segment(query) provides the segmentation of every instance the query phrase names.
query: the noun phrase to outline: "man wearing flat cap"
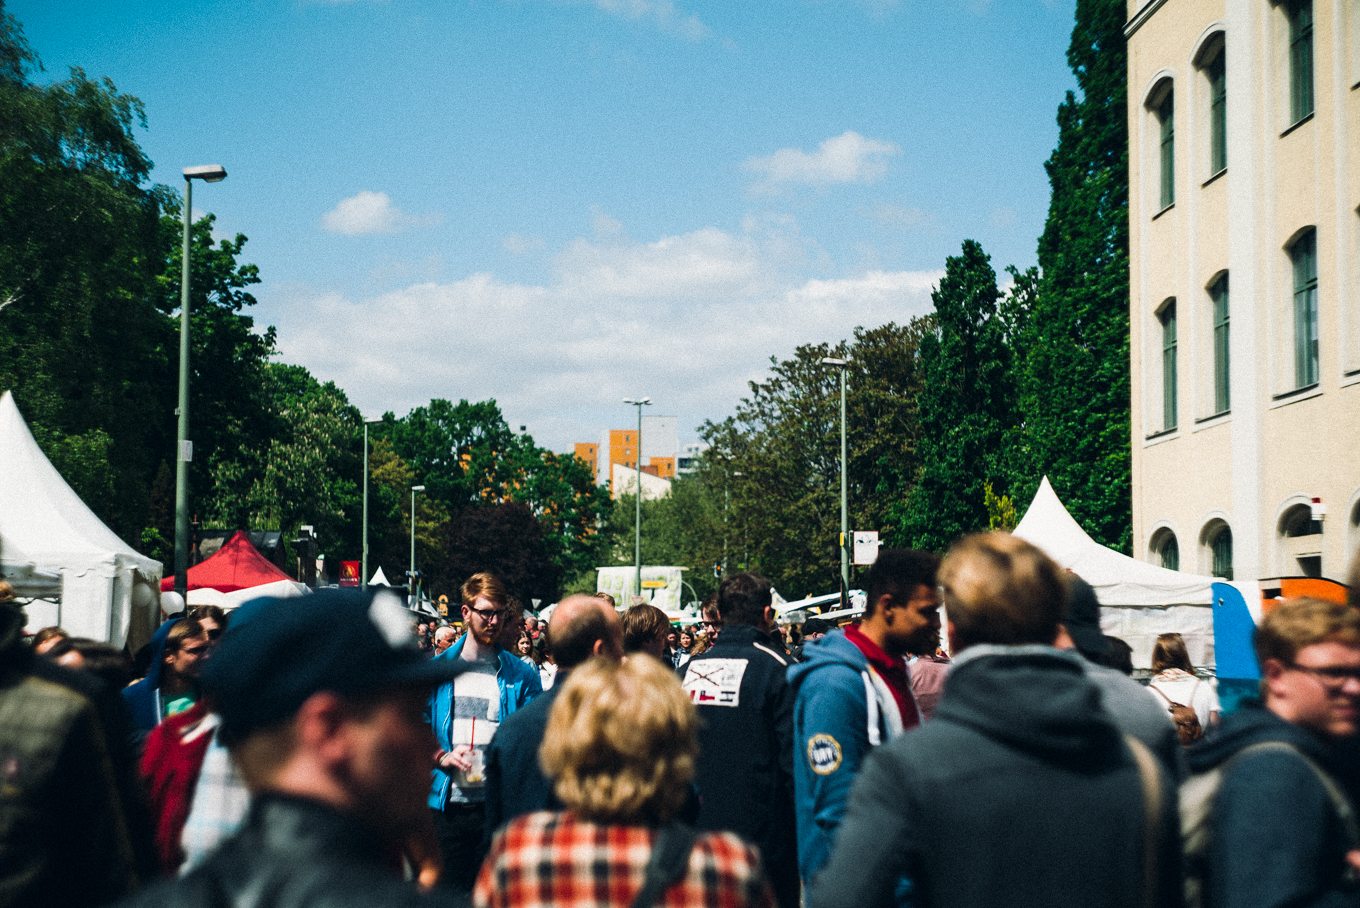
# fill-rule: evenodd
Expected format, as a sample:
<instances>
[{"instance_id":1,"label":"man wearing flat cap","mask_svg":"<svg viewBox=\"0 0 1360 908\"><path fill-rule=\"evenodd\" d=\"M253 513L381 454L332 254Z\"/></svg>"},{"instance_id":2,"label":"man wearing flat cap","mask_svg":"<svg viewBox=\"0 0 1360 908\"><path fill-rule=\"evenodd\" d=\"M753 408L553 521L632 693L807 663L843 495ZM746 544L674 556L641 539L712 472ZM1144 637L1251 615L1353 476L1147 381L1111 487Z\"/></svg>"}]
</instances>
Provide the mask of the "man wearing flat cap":
<instances>
[{"instance_id":1,"label":"man wearing flat cap","mask_svg":"<svg viewBox=\"0 0 1360 908\"><path fill-rule=\"evenodd\" d=\"M429 761L436 744L422 716L430 687L450 679L460 668L450 660L427 660L409 631L404 611L392 594L334 590L302 598L256 600L239 609L201 680L204 693L221 717L221 735L253 796L245 826L185 876L146 891L129 906L250 906L254 908L444 904L447 896L425 892L402 879L402 855L414 831L422 832L433 849L426 799ZM314 629L320 625L328 630L319 640Z\"/></svg>"}]
</instances>

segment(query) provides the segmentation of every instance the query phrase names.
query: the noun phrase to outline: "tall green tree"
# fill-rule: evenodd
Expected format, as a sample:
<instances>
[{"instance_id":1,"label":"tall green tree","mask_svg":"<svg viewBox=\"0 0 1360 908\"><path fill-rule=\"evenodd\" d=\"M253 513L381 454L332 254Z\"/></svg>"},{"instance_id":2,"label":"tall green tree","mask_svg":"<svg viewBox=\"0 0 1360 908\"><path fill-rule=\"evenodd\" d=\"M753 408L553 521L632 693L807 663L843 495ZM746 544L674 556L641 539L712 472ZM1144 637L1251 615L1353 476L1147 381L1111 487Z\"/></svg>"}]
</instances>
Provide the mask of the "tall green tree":
<instances>
[{"instance_id":1,"label":"tall green tree","mask_svg":"<svg viewBox=\"0 0 1360 908\"><path fill-rule=\"evenodd\" d=\"M1075 25L1067 58L1077 78L1079 93L1069 92L1058 111L1059 143L1046 165L1052 189L1049 214L1038 248L1040 279L1024 334L1020 405L1024 417L1028 481L1011 491L1017 501L1028 501L1039 478L1046 473L1075 518L1098 541L1128 553L1131 541L1131 483L1129 346L1128 166L1126 41L1123 32L1127 5L1120 0L1077 0Z\"/></svg>"},{"instance_id":2,"label":"tall green tree","mask_svg":"<svg viewBox=\"0 0 1360 908\"><path fill-rule=\"evenodd\" d=\"M465 520L462 512L470 508L495 507L512 502L525 505L544 531L541 544L556 567L555 584L595 565L599 548L598 525L608 511L608 493L596 484L588 468L574 456L557 454L537 446L530 435L512 432L494 400L472 403L462 400L457 403L437 399L398 420L388 413L378 434L391 441L393 452L409 465L417 483L426 485L426 496L440 503L457 523ZM458 573L452 568L437 572L442 576ZM469 526L478 522L472 518L465 518Z\"/></svg>"},{"instance_id":3,"label":"tall green tree","mask_svg":"<svg viewBox=\"0 0 1360 908\"><path fill-rule=\"evenodd\" d=\"M161 195L143 186L152 166L135 139L135 128L146 125L141 101L118 91L109 80L92 80L75 67L66 79L44 86L31 81L42 66L25 41L19 23L0 7L0 286L0 390L10 389L44 450L71 484L122 538L135 545L146 518L160 404L157 377L164 368L165 329L151 300L159 262L157 230Z\"/></svg>"},{"instance_id":4,"label":"tall green tree","mask_svg":"<svg viewBox=\"0 0 1360 908\"><path fill-rule=\"evenodd\" d=\"M267 430L257 437L240 439L238 444L220 447L212 456L212 487L203 497L208 525L226 528L266 528L283 530L285 539L293 539L302 525L311 525L329 563L347 556L360 548L357 534L361 491L361 416L334 382L321 383L300 366L269 363L262 370L267 405L256 417L267 420Z\"/></svg>"},{"instance_id":5,"label":"tall green tree","mask_svg":"<svg viewBox=\"0 0 1360 908\"><path fill-rule=\"evenodd\" d=\"M941 551L965 533L989 527L987 496L994 486L1004 481L1009 433L1014 423L1015 394L1006 324L1001 313L1001 294L988 256L977 242L965 239L960 255L946 259L946 272L932 295L937 329L921 340L919 358L923 381L918 397L920 431L918 449L923 469L902 513L901 530L907 542L915 547Z\"/></svg>"},{"instance_id":6,"label":"tall green tree","mask_svg":"<svg viewBox=\"0 0 1360 908\"><path fill-rule=\"evenodd\" d=\"M750 383L751 395L740 402L735 415L719 423L706 422L700 433L710 444L700 475L724 501L723 536L728 539L729 565L761 570L786 597L795 598L835 590L839 586L840 474L840 381L838 370L820 364L823 357L847 359L848 480L851 529L877 530L891 542L897 529L890 516L893 506L905 500L916 478L918 438L917 397L922 381L916 350L934 323L930 318L871 329L857 328L852 342L800 346L792 359L772 362L769 379Z\"/></svg>"}]
</instances>

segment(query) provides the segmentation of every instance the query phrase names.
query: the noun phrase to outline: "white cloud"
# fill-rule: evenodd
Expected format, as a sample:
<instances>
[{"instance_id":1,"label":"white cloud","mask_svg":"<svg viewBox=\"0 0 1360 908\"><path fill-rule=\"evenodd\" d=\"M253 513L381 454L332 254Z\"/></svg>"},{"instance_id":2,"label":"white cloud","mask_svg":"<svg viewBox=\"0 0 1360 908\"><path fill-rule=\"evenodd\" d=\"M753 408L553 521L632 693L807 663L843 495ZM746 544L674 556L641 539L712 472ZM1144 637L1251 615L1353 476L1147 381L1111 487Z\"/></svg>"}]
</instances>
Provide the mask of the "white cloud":
<instances>
[{"instance_id":1,"label":"white cloud","mask_svg":"<svg viewBox=\"0 0 1360 908\"><path fill-rule=\"evenodd\" d=\"M513 233L503 238L502 245L508 252L518 256L526 255L544 248L544 242L540 237L522 235L518 233Z\"/></svg>"},{"instance_id":2,"label":"white cloud","mask_svg":"<svg viewBox=\"0 0 1360 908\"><path fill-rule=\"evenodd\" d=\"M408 214L400 210L386 193L363 190L354 196L341 200L334 209L325 213L321 219L321 227L328 232L349 236L399 233L408 228L434 225L442 221L442 216L436 213L418 216Z\"/></svg>"},{"instance_id":3,"label":"white cloud","mask_svg":"<svg viewBox=\"0 0 1360 908\"><path fill-rule=\"evenodd\" d=\"M594 6L605 12L633 20L651 20L664 30L692 40L702 40L711 34L710 29L697 16L679 11L672 0L591 0Z\"/></svg>"},{"instance_id":4,"label":"white cloud","mask_svg":"<svg viewBox=\"0 0 1360 908\"><path fill-rule=\"evenodd\" d=\"M799 344L848 338L855 327L903 321L931 310L930 291L940 273L874 270L833 279L807 277L804 267L791 267L779 240L762 232L731 233L712 227L643 244L576 239L554 257L553 279L542 285L507 283L486 272L455 281L419 283L363 299L296 288L278 303L283 359L302 364L323 380L335 380L364 413L403 412L437 397L497 400L512 424L526 423L538 442L565 451L575 441L594 440L600 429L627 420L618 399L639 393L654 397L658 414L679 416L683 437L706 418L722 419L748 391L747 382L766 377L770 356L788 357Z\"/></svg>"},{"instance_id":5,"label":"white cloud","mask_svg":"<svg viewBox=\"0 0 1360 908\"><path fill-rule=\"evenodd\" d=\"M750 159L744 163L743 168L764 176L762 187L767 189L789 184L821 186L838 183L869 183L879 179L887 172L888 158L901 154L901 148L894 143L866 138L855 131L847 131L840 136L829 138L820 143L816 152L810 154L796 148L784 148L767 157Z\"/></svg>"}]
</instances>

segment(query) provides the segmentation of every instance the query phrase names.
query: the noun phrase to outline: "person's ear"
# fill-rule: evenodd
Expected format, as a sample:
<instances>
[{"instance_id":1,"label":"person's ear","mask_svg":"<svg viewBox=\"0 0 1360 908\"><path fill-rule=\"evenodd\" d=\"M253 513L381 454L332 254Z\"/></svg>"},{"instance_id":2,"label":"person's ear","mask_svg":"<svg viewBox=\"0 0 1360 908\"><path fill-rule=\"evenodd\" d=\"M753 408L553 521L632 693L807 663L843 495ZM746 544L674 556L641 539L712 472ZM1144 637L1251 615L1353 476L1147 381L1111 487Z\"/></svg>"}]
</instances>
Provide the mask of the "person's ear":
<instances>
[{"instance_id":1,"label":"person's ear","mask_svg":"<svg viewBox=\"0 0 1360 908\"><path fill-rule=\"evenodd\" d=\"M309 697L299 708L295 718L299 745L304 748L324 763L335 764L348 756L348 737L345 733L350 712L347 706L334 692L320 691Z\"/></svg>"},{"instance_id":2,"label":"person's ear","mask_svg":"<svg viewBox=\"0 0 1360 908\"><path fill-rule=\"evenodd\" d=\"M962 649L954 623L951 621L946 621L946 625L947 635L950 646L950 651L951 655L956 655Z\"/></svg>"}]
</instances>

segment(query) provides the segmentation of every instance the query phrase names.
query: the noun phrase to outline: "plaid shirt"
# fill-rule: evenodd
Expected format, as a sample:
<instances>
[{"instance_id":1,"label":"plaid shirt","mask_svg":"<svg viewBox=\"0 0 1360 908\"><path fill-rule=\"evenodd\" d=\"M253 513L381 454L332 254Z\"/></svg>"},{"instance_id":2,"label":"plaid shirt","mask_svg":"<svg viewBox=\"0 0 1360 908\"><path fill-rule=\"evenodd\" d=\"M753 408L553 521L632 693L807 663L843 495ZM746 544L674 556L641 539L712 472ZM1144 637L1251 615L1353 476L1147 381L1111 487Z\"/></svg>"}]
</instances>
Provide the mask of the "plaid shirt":
<instances>
[{"instance_id":1,"label":"plaid shirt","mask_svg":"<svg viewBox=\"0 0 1360 908\"><path fill-rule=\"evenodd\" d=\"M580 820L569 813L538 812L515 819L497 835L477 880L472 902L479 908L628 908L641 889L657 830L643 826L606 826ZM699 834L684 878L668 888L657 903L658 908L773 908L774 900L754 849L729 832Z\"/></svg>"}]
</instances>

